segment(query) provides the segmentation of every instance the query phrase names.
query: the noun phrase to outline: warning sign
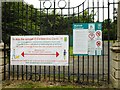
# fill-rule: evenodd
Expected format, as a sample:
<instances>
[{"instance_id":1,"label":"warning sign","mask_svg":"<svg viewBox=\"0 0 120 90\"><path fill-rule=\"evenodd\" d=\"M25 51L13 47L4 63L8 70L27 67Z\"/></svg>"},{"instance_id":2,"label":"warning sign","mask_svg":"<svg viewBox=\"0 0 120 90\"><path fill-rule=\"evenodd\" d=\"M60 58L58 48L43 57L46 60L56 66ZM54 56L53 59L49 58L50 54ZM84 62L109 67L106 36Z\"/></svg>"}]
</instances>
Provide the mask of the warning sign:
<instances>
[{"instance_id":1,"label":"warning sign","mask_svg":"<svg viewBox=\"0 0 120 90\"><path fill-rule=\"evenodd\" d=\"M101 30L97 30L95 33L96 37L97 38L101 39L102 37L102 31Z\"/></svg>"},{"instance_id":2,"label":"warning sign","mask_svg":"<svg viewBox=\"0 0 120 90\"><path fill-rule=\"evenodd\" d=\"M97 31L96 34L97 37L100 37L101 36L101 32L99 31Z\"/></svg>"},{"instance_id":3,"label":"warning sign","mask_svg":"<svg viewBox=\"0 0 120 90\"><path fill-rule=\"evenodd\" d=\"M93 40L95 38L95 34L93 33L89 33L88 38L89 36L89 39Z\"/></svg>"},{"instance_id":4,"label":"warning sign","mask_svg":"<svg viewBox=\"0 0 120 90\"><path fill-rule=\"evenodd\" d=\"M73 54L88 55L101 55L102 53L101 54L102 50L102 23L75 23L77 24L73 24Z\"/></svg>"},{"instance_id":5,"label":"warning sign","mask_svg":"<svg viewBox=\"0 0 120 90\"><path fill-rule=\"evenodd\" d=\"M101 55L102 53L102 40L96 40L96 53L97 55Z\"/></svg>"},{"instance_id":6,"label":"warning sign","mask_svg":"<svg viewBox=\"0 0 120 90\"><path fill-rule=\"evenodd\" d=\"M102 45L102 41L98 40L96 42L96 47L101 47Z\"/></svg>"},{"instance_id":7,"label":"warning sign","mask_svg":"<svg viewBox=\"0 0 120 90\"><path fill-rule=\"evenodd\" d=\"M49 65L58 66L67 66L68 64L68 57L69 51L68 53L69 44L69 40L68 35L48 35L44 36L11 36L11 58L10 56L11 61L11 65L47 65L51 66Z\"/></svg>"}]
</instances>

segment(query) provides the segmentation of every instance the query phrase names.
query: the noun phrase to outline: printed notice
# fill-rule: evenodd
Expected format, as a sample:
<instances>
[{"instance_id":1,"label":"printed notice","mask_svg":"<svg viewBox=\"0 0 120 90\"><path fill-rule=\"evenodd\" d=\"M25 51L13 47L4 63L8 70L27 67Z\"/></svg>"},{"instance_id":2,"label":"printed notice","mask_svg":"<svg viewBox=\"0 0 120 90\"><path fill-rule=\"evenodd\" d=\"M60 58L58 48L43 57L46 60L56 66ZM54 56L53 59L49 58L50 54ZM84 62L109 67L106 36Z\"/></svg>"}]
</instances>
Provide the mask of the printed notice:
<instances>
[{"instance_id":1,"label":"printed notice","mask_svg":"<svg viewBox=\"0 0 120 90\"><path fill-rule=\"evenodd\" d=\"M88 36L88 31L83 29L79 30L74 30L73 35L74 36L73 39L73 53L78 54L87 54L88 50L88 41L87 36L88 38L87 34ZM79 38L80 37L82 38Z\"/></svg>"},{"instance_id":2,"label":"printed notice","mask_svg":"<svg viewBox=\"0 0 120 90\"><path fill-rule=\"evenodd\" d=\"M95 55L95 48L96 50L95 45L95 24L91 23L92 24L88 24L88 55Z\"/></svg>"},{"instance_id":3,"label":"printed notice","mask_svg":"<svg viewBox=\"0 0 120 90\"><path fill-rule=\"evenodd\" d=\"M69 47L69 39L68 35L46 35L44 36L11 36L11 58L10 56L11 61L11 65L47 65L51 66L49 65L56 66L68 66L68 61L69 49L68 51Z\"/></svg>"},{"instance_id":4,"label":"printed notice","mask_svg":"<svg viewBox=\"0 0 120 90\"><path fill-rule=\"evenodd\" d=\"M73 24L73 54L88 55L102 55L102 23L76 23L78 24Z\"/></svg>"}]
</instances>

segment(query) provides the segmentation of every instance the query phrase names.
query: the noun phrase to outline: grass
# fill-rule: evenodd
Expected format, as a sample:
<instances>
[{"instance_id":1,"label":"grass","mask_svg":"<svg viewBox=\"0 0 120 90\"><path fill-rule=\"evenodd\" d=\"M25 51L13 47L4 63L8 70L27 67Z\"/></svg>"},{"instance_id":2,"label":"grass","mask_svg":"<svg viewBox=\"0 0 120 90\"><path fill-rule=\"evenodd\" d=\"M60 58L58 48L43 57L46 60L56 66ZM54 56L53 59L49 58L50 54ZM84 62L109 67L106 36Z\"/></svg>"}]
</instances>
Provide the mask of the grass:
<instances>
[{"instance_id":1,"label":"grass","mask_svg":"<svg viewBox=\"0 0 120 90\"><path fill-rule=\"evenodd\" d=\"M74 55L73 54L73 48L74 47L70 46L70 56Z\"/></svg>"},{"instance_id":2,"label":"grass","mask_svg":"<svg viewBox=\"0 0 120 90\"><path fill-rule=\"evenodd\" d=\"M111 83L109 86L108 83L105 81L100 81L99 83L95 82L93 84L92 80L89 80L89 84L86 80L86 78L84 82L83 83L81 79L80 81L82 82L77 82L77 77L75 76L74 83L72 77L68 83L68 79L66 79L66 77L64 82L63 79L61 79L59 82L57 78L56 77L56 81L53 81L53 79L52 75L50 81L48 76L47 75L45 79L43 78L41 78L41 81L37 81L40 80L39 79L35 79L38 80L36 81L33 79L35 78L34 75L32 80L29 80L29 77L28 80L25 80L25 77L23 81L22 78L18 78L20 79L18 81L16 76L13 81L11 77L11 80L9 80L3 81L3 88L30 88L28 89L37 88L53 88L51 89L58 88L86 88L83 90L88 90L88 89L90 90L94 88L111 88ZM60 75L61 77L62 78L62 75Z\"/></svg>"},{"instance_id":3,"label":"grass","mask_svg":"<svg viewBox=\"0 0 120 90\"><path fill-rule=\"evenodd\" d=\"M86 89L88 90L89 87L89 90L93 89L94 88L101 88L101 86L96 84L97 85L93 84L95 85L88 85L90 84L86 85L88 84L84 85L79 83L67 82L60 82L46 81L47 80L41 81L36 81L34 82L30 80L26 81L27 80L16 80L12 81L13 80L9 81L5 81L3 85L3 88L87 88L83 90L87 90Z\"/></svg>"}]
</instances>

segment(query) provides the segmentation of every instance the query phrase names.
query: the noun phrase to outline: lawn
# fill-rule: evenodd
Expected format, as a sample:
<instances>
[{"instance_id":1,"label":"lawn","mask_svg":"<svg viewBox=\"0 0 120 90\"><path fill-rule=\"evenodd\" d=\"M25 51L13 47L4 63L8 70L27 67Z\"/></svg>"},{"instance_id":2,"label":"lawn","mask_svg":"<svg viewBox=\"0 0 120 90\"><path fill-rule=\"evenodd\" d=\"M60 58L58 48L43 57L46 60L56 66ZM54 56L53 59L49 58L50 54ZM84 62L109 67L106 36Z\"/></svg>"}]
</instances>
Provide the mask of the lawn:
<instances>
[{"instance_id":1,"label":"lawn","mask_svg":"<svg viewBox=\"0 0 120 90\"><path fill-rule=\"evenodd\" d=\"M73 54L73 48L74 47L70 46L70 56L74 55Z\"/></svg>"},{"instance_id":2,"label":"lawn","mask_svg":"<svg viewBox=\"0 0 120 90\"><path fill-rule=\"evenodd\" d=\"M95 84L91 83L87 84L88 83L84 84L72 82L66 82L68 81L62 82L63 81L59 82L49 81L45 80L39 81L23 80L12 80L8 81L4 81L3 84L3 88L31 88L29 89L36 88L81 88L85 90L91 90L95 89L96 90L98 88L108 88L111 86L105 83L103 84L104 83L100 84L94 83Z\"/></svg>"}]
</instances>

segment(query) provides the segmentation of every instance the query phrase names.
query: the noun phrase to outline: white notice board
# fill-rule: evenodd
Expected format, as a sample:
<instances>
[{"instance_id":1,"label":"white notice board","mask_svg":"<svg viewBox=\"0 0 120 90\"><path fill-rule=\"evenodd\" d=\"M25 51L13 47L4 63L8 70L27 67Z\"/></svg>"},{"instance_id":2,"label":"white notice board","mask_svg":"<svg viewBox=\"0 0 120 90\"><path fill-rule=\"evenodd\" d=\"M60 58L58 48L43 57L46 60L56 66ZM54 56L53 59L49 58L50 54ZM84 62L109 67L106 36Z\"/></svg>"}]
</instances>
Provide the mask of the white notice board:
<instances>
[{"instance_id":1,"label":"white notice board","mask_svg":"<svg viewBox=\"0 0 120 90\"><path fill-rule=\"evenodd\" d=\"M11 65L46 65L51 66L49 65L56 66L68 66L69 44L69 39L68 35L45 35L41 36L11 36L11 58L10 56L11 61Z\"/></svg>"},{"instance_id":2,"label":"white notice board","mask_svg":"<svg viewBox=\"0 0 120 90\"><path fill-rule=\"evenodd\" d=\"M73 24L73 54L80 55L102 55L102 23L77 23Z\"/></svg>"}]
</instances>

